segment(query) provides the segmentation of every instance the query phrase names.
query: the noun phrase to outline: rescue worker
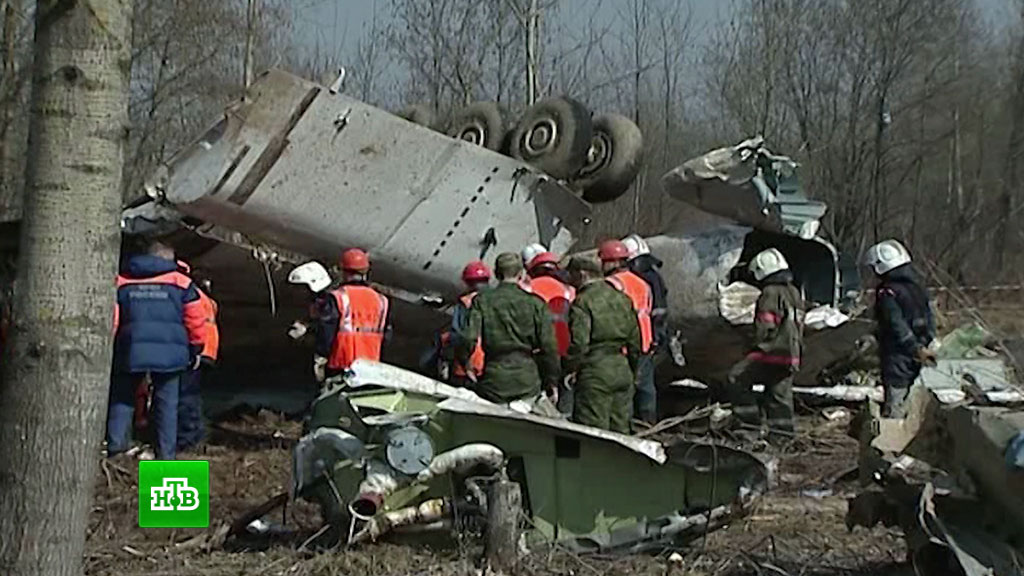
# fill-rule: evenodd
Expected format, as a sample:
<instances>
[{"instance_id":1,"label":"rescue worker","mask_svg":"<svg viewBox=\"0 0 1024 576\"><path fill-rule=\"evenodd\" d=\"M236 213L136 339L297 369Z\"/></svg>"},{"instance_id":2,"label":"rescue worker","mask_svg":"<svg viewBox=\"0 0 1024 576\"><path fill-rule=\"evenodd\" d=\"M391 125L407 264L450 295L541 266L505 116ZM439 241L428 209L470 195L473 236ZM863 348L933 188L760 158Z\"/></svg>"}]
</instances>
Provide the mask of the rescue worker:
<instances>
[{"instance_id":1,"label":"rescue worker","mask_svg":"<svg viewBox=\"0 0 1024 576\"><path fill-rule=\"evenodd\" d=\"M803 302L799 290L793 285L793 275L785 258L777 249L770 248L757 254L750 263L749 270L761 289L755 308L755 339L752 351L732 368L729 375L729 382L734 414L743 423L760 428L764 411L771 440L778 441L791 437L794 430L794 413L792 392L793 376L800 366L802 347L802 324ZM764 385L764 390L759 400L753 396L752 386L756 384Z\"/></svg>"},{"instance_id":2,"label":"rescue worker","mask_svg":"<svg viewBox=\"0 0 1024 576\"><path fill-rule=\"evenodd\" d=\"M882 417L903 419L906 415L906 401L912 384L916 381L922 366L935 364L935 354L929 347L935 335L934 321L928 292L911 266L911 255L903 245L895 240L885 240L866 250L863 261L873 272L877 286L875 308L878 331L877 335L884 393Z\"/></svg>"},{"instance_id":3,"label":"rescue worker","mask_svg":"<svg viewBox=\"0 0 1024 576\"><path fill-rule=\"evenodd\" d=\"M380 361L382 345L390 336L389 299L369 286L370 259L366 252L357 248L350 248L341 255L342 282L339 287L329 292L330 297L319 299L321 305L316 314L318 325L317 341L314 359L314 373L318 382L322 384L329 378L342 374L358 359Z\"/></svg>"},{"instance_id":4,"label":"rescue worker","mask_svg":"<svg viewBox=\"0 0 1024 576\"><path fill-rule=\"evenodd\" d=\"M656 391L654 386L652 353L653 335L651 315L653 311L653 296L651 287L645 280L628 269L627 264L629 253L625 244L618 240L607 240L600 245L598 252L607 281L615 288L629 297L633 305L639 327L641 339L641 357L638 363L638 376L644 376L643 380L638 379L632 406L634 416L642 421L653 424L657 421L656 402ZM646 363L650 363L650 369L644 368Z\"/></svg>"},{"instance_id":5,"label":"rescue worker","mask_svg":"<svg viewBox=\"0 0 1024 576\"><path fill-rule=\"evenodd\" d=\"M498 403L506 404L518 401L529 403L539 412L557 416L554 407L547 404L541 391L555 397L560 376L560 366L555 337L546 306L540 298L523 290L519 283L524 275L520 256L513 253L502 253L496 258L495 273L498 283L496 287L478 294L473 301L466 327L459 335L456 350L456 359L467 367L467 378L475 382L474 389L484 399ZM481 379L467 362L478 339L486 360L486 369Z\"/></svg>"},{"instance_id":6,"label":"rescue worker","mask_svg":"<svg viewBox=\"0 0 1024 576\"><path fill-rule=\"evenodd\" d=\"M190 278L178 270L173 249L157 241L149 246L146 254L132 255L117 280L117 304L115 310L114 365L107 420L107 452L110 457L128 450L134 407L133 398L137 383L148 376L152 383L152 416L156 441L156 457L162 460L173 460L176 455L179 393L182 379L187 370L198 365L203 339L204 321L198 291Z\"/></svg>"},{"instance_id":7,"label":"rescue worker","mask_svg":"<svg viewBox=\"0 0 1024 576\"><path fill-rule=\"evenodd\" d=\"M483 261L474 261L467 264L462 271L461 278L466 287L465 291L459 298L454 310L451 326L448 335L448 342L452 347L456 346L460 334L465 332L469 319L469 312L474 300L482 289L486 289L491 279L492 274L490 269ZM471 387L472 383L469 379L466 367L455 358L452 367L452 373L449 379L451 384L461 387ZM469 363L476 377L483 376L485 356L483 349L477 341L469 357Z\"/></svg>"},{"instance_id":8,"label":"rescue worker","mask_svg":"<svg viewBox=\"0 0 1024 576\"><path fill-rule=\"evenodd\" d=\"M549 307L561 358L566 355L569 345L568 313L575 296L575 289L562 280L558 256L551 252L546 251L536 255L526 266L531 292L541 297Z\"/></svg>"},{"instance_id":9,"label":"rescue worker","mask_svg":"<svg viewBox=\"0 0 1024 576\"><path fill-rule=\"evenodd\" d=\"M183 378L179 395L177 451L184 451L198 446L205 436L203 428L201 393L202 374L215 366L218 357L220 336L217 323L218 305L212 297L212 281L203 274L194 274L193 278L199 295L199 306L203 317L202 340L202 348L199 354L199 366L191 370Z\"/></svg>"},{"instance_id":10,"label":"rescue worker","mask_svg":"<svg viewBox=\"0 0 1024 576\"><path fill-rule=\"evenodd\" d=\"M563 367L573 380L574 403L572 419L578 423L626 434L630 433L630 416L637 364L640 357L641 343L639 328L630 298L603 280L601 268L597 262L589 258L577 256L570 260L568 267L571 281L580 289L569 313L571 343Z\"/></svg>"},{"instance_id":11,"label":"rescue worker","mask_svg":"<svg viewBox=\"0 0 1024 576\"><path fill-rule=\"evenodd\" d=\"M548 308L554 329L560 357L564 359L568 351L570 340L568 318L570 307L576 295L575 289L563 280L563 272L559 267L559 259L557 255L547 250L536 254L526 265L529 280L529 290L543 299ZM559 390L559 411L566 415L571 415L573 408L572 390L567 385L561 384Z\"/></svg>"},{"instance_id":12,"label":"rescue worker","mask_svg":"<svg viewBox=\"0 0 1024 576\"><path fill-rule=\"evenodd\" d=\"M664 262L652 255L646 240L633 233L622 240L628 251L628 269L644 280L651 289L652 299L651 324L652 332L651 352L641 357L637 370L637 392L634 398L634 410L645 421L652 422L657 416L657 392L655 384L655 371L657 355L668 349L670 339L668 322L667 287L658 269L662 267Z\"/></svg>"},{"instance_id":13,"label":"rescue worker","mask_svg":"<svg viewBox=\"0 0 1024 576\"><path fill-rule=\"evenodd\" d=\"M324 266L317 261L310 261L296 267L289 273L288 280L290 284L303 284L309 288L311 295L307 318L294 321L288 332L288 336L294 340L302 340L310 331L310 326L315 325L319 309L323 307L322 300L330 297L329 290L333 280Z\"/></svg>"}]
</instances>

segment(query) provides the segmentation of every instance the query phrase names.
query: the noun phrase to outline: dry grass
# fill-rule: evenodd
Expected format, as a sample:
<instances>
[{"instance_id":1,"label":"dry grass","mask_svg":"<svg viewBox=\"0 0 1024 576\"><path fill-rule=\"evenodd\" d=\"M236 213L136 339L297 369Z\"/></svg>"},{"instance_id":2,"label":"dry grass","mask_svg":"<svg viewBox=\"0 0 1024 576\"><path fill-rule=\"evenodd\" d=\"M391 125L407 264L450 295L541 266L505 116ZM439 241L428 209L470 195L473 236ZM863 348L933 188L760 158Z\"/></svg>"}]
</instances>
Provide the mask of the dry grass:
<instances>
[{"instance_id":1,"label":"dry grass","mask_svg":"<svg viewBox=\"0 0 1024 576\"><path fill-rule=\"evenodd\" d=\"M816 415L801 418L803 432L781 458L781 486L761 503L751 516L679 551L685 562L671 572L666 559L670 551L651 556L581 557L555 549L535 551L521 563L520 573L529 575L618 576L649 574L687 576L785 574L795 576L893 574L909 573L900 565L906 550L899 534L879 529L848 533L844 525L845 499L856 487L851 483L831 483L854 463L856 444L845 436L841 423L828 422ZM433 548L379 543L354 550L333 549L303 550L298 545L317 530L319 521L313 507L298 502L288 509L287 523L294 533L259 546L264 549L184 550L176 545L203 530L143 530L136 527L135 463L107 465L98 485L89 535L86 575L95 576L226 575L267 576L450 576L479 574L475 545ZM299 425L265 413L220 424L201 457L211 460L213 503L211 528L230 522L239 514L285 488L290 476L290 445L299 435ZM832 493L823 497L809 497L807 489L831 488ZM280 523L279 512L271 518Z\"/></svg>"}]
</instances>

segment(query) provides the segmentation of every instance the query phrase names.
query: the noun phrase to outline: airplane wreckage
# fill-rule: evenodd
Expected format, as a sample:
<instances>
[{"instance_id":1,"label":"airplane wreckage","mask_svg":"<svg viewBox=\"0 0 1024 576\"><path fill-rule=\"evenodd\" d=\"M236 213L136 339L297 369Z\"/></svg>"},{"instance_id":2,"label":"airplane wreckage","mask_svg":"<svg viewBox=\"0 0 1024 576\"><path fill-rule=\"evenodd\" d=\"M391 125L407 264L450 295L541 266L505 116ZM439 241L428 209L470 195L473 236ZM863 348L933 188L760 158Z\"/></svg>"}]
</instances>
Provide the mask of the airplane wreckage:
<instances>
[{"instance_id":1,"label":"airplane wreckage","mask_svg":"<svg viewBox=\"0 0 1024 576\"><path fill-rule=\"evenodd\" d=\"M686 542L747 513L769 486L771 468L751 454L719 445L682 441L669 445L536 415L488 402L466 389L454 388L393 366L359 360L343 384L325 392L313 402L308 431L294 449L293 494L319 504L323 518L337 527L351 545L405 532L469 530L487 520L489 484L504 477L520 485L523 512L529 521L524 543L553 542L576 552L638 552Z\"/></svg>"},{"instance_id":2,"label":"airplane wreckage","mask_svg":"<svg viewBox=\"0 0 1024 576\"><path fill-rule=\"evenodd\" d=\"M430 127L423 114L405 114L409 121L346 96L335 85L328 88L280 71L269 71L199 140L173 156L146 184L147 196L124 211L123 228L129 234L166 237L193 266L209 272L222 303L225 346L222 372L242 382L308 372L308 353L284 339L266 337L287 332L292 320L305 317L310 294L284 281L290 267L313 259L332 264L342 249L358 245L374 257L373 282L393 297L396 340L384 352L387 362L415 369L434 332L446 322L442 303L454 302L461 289L459 273L464 263L539 242L558 253L571 254L591 221L593 203L610 201L625 192L639 171L641 135L627 119L614 115L595 116L573 99L553 98L530 107L512 130L494 105L474 105L456 114L446 135ZM807 199L797 188L793 161L771 154L757 138L693 159L666 175L661 183L667 196L735 222L696 232L673 231L647 238L669 286L669 320L685 341L684 361L662 363L658 380L672 381L687 377L717 383L746 350L744 324L752 324L757 290L744 281L748 259L765 247L776 246L787 256L808 299L819 307L808 315L804 378L809 385L819 370L847 352L870 325L854 317L857 269L817 232L826 206Z\"/></svg>"},{"instance_id":3,"label":"airplane wreckage","mask_svg":"<svg viewBox=\"0 0 1024 576\"><path fill-rule=\"evenodd\" d=\"M513 128L493 104L475 104L456 114L444 134L422 109L399 117L322 86L279 71L269 71L200 140L173 156L147 184L146 197L123 212L125 234L168 239L193 266L211 275L222 307L223 361L214 379L234 379L241 387L213 381L211 395L227 389L228 402L270 406L293 413L310 408L309 350L285 337L294 320L305 318L310 292L284 281L289 269L313 259L330 263L348 246L361 246L374 258L373 281L394 299L395 340L385 349L385 363L358 362L351 376L314 400L306 431L295 450L292 495L313 501L350 542L364 542L399 533L471 528L487 516L487 487L500 477L520 485L530 541L554 541L576 551L638 551L684 541L746 513L769 486L772 466L747 453L718 444L684 441L670 445L606 432L492 403L396 366L414 367L460 291L459 273L464 263L539 242L561 255L587 251L577 244L593 218L593 204L613 200L628 189L640 168L641 133L627 119L614 115L592 116L583 105L569 98L548 99L527 110ZM826 368L858 351L872 323L859 317L858 268L819 233L826 206L801 194L794 162L767 150L759 137L691 159L661 178L665 195L733 222L700 230L669 230L646 239L669 286L669 320L686 341L682 360L660 367L663 394L721 382L729 366L741 357L758 292L746 276L746 262L763 248L776 247L786 255L808 303L805 363L795 384L810 395L837 401L861 401L878 393L874 387L822 386L833 381ZM851 505L850 525L897 524L904 528L916 563L956 563L970 576L1016 561L1021 504L1017 469L1006 468L1002 458L1022 460L1019 412L963 405L963 384L984 373L958 365L927 377L955 385L927 387L925 393L955 404L929 411L934 427L875 422L864 429L866 492ZM1016 521L992 524L957 511L973 507L973 498L985 498L985 510L1013 510ZM1020 393L990 386L978 396L1005 403ZM924 461L929 472L911 482L901 466ZM307 383L250 394L264 382L301 382ZM919 455L918 446L946 450L941 461ZM999 525L998 544L979 547L978 541ZM943 432L921 441L924 429Z\"/></svg>"}]
</instances>

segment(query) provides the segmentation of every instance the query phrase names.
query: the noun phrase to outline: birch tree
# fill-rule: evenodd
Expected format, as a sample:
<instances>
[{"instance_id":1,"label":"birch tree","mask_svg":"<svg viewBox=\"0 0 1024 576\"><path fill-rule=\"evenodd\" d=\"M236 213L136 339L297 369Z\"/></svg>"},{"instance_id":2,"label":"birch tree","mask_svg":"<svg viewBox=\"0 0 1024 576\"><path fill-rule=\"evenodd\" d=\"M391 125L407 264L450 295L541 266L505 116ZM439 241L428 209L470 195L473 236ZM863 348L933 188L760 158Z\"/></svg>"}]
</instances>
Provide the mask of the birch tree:
<instances>
[{"instance_id":1,"label":"birch tree","mask_svg":"<svg viewBox=\"0 0 1024 576\"><path fill-rule=\"evenodd\" d=\"M81 575L86 525L99 458L111 362L113 288L119 244L120 182L128 118L131 0L40 0L36 14L36 51L22 237L10 342L6 346L0 390L0 506L4 516L0 526L0 573L12 576L37 575Z\"/></svg>"}]
</instances>

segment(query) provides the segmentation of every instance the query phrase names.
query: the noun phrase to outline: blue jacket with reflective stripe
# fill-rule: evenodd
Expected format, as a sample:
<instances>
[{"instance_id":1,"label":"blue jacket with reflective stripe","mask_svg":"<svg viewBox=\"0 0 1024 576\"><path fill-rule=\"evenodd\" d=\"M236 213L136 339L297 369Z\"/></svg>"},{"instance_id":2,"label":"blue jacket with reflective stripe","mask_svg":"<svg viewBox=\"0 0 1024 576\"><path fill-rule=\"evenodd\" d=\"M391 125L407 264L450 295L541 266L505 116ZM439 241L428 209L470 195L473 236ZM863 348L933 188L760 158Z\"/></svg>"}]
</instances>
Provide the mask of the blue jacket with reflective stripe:
<instances>
[{"instance_id":1,"label":"blue jacket with reflective stripe","mask_svg":"<svg viewBox=\"0 0 1024 576\"><path fill-rule=\"evenodd\" d=\"M149 255L132 256L118 279L117 300L118 318L114 352L114 370L118 372L141 373L149 372L164 373L184 371L200 348L194 344L199 341L197 323L201 323L201 315L198 309L199 295L191 280L177 269L177 262Z\"/></svg>"}]
</instances>

